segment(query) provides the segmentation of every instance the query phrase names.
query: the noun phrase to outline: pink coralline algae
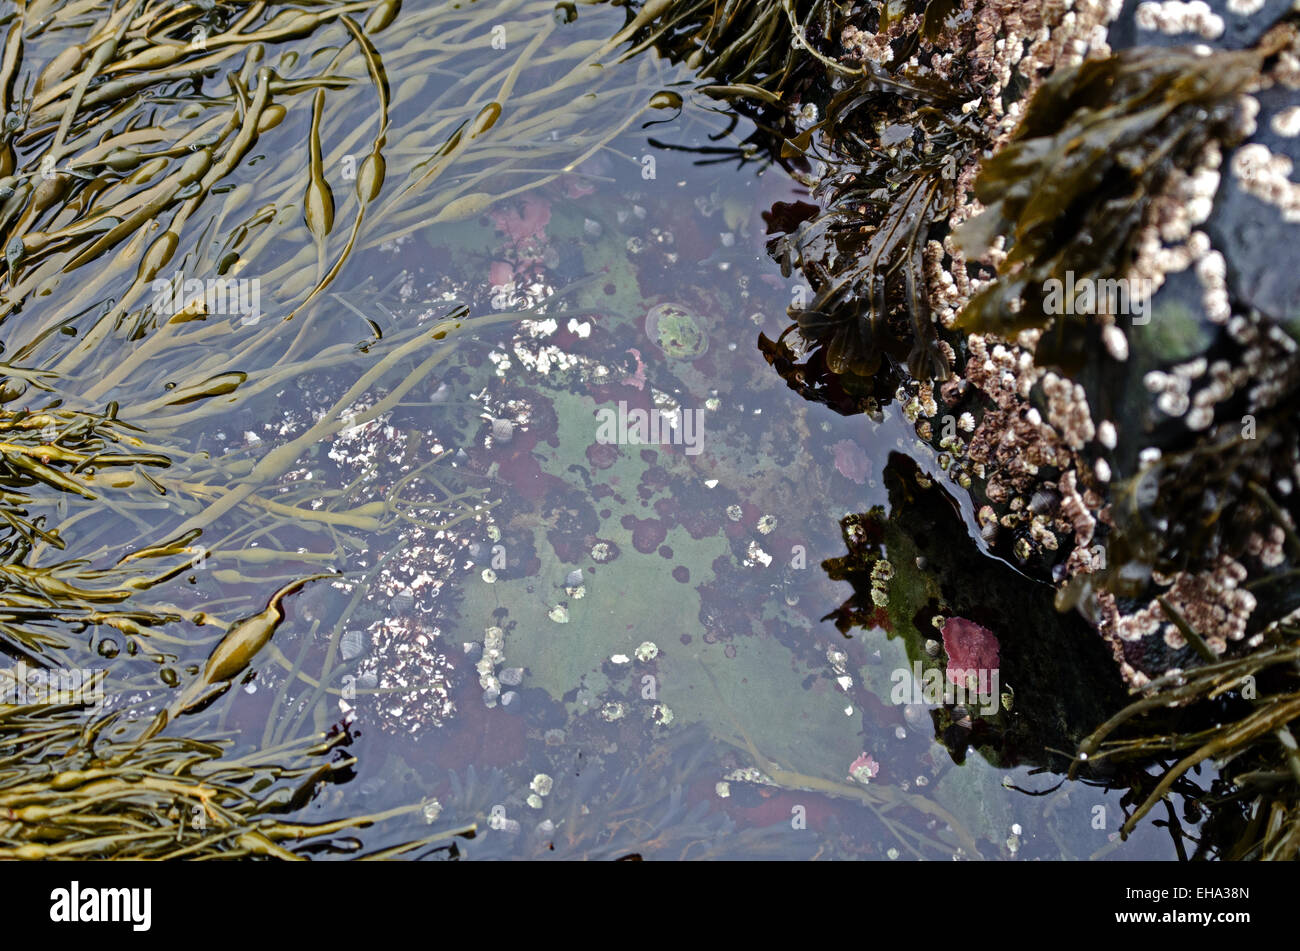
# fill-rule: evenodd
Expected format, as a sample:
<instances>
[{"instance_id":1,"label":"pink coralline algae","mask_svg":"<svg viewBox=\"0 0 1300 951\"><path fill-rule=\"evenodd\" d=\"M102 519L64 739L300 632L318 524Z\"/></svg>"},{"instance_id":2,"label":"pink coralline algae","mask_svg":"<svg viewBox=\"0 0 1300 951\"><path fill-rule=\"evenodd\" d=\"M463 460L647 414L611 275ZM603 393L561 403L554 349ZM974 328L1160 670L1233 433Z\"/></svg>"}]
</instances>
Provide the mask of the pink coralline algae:
<instances>
[{"instance_id":1,"label":"pink coralline algae","mask_svg":"<svg viewBox=\"0 0 1300 951\"><path fill-rule=\"evenodd\" d=\"M550 219L550 206L546 201L529 198L522 202L522 212L515 209L498 207L490 211L490 216L496 228L517 244L522 244L530 240L541 240L544 236L545 228Z\"/></svg>"},{"instance_id":2,"label":"pink coralline algae","mask_svg":"<svg viewBox=\"0 0 1300 951\"><path fill-rule=\"evenodd\" d=\"M834 456L834 466L839 473L859 485L864 483L871 470L870 461L863 450L857 443L847 440L841 440L831 446Z\"/></svg>"},{"instance_id":3,"label":"pink coralline algae","mask_svg":"<svg viewBox=\"0 0 1300 951\"><path fill-rule=\"evenodd\" d=\"M579 164L573 172L560 177L559 182L565 197L571 199L581 198L597 192L596 182L602 178L608 180L614 168L613 160L601 152Z\"/></svg>"},{"instance_id":4,"label":"pink coralline algae","mask_svg":"<svg viewBox=\"0 0 1300 951\"><path fill-rule=\"evenodd\" d=\"M566 175L561 177L565 198L575 199L587 196L596 192L596 187L591 182L575 175Z\"/></svg>"},{"instance_id":5,"label":"pink coralline algae","mask_svg":"<svg viewBox=\"0 0 1300 951\"><path fill-rule=\"evenodd\" d=\"M848 778L852 781L860 782L865 785L879 774L880 764L869 754L865 752L851 763Z\"/></svg>"},{"instance_id":6,"label":"pink coralline algae","mask_svg":"<svg viewBox=\"0 0 1300 951\"><path fill-rule=\"evenodd\" d=\"M995 635L987 629L972 621L957 617L950 617L945 622L942 629L943 646L948 657L947 678L952 684L965 686L966 682L965 671L994 671L1000 667L999 643Z\"/></svg>"},{"instance_id":7,"label":"pink coralline algae","mask_svg":"<svg viewBox=\"0 0 1300 951\"><path fill-rule=\"evenodd\" d=\"M496 207L489 214L495 228L508 238L504 256L510 260L495 260L490 266L489 279L491 286L503 286L512 282L516 276L526 273L544 260L546 241L545 230L551 216L549 202L530 198L522 201L522 209Z\"/></svg>"}]
</instances>

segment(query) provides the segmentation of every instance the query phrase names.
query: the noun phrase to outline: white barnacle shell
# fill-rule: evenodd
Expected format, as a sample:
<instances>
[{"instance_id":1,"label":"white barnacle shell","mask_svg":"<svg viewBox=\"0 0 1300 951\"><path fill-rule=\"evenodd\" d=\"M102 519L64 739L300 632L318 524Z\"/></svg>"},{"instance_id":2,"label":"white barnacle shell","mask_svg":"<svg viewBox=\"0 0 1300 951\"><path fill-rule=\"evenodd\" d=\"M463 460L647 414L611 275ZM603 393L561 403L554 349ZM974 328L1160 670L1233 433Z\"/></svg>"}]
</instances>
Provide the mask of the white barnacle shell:
<instances>
[{"instance_id":1,"label":"white barnacle shell","mask_svg":"<svg viewBox=\"0 0 1300 951\"><path fill-rule=\"evenodd\" d=\"M342 659L346 661L351 661L363 655L367 648L366 634L358 629L350 629L343 634L340 640L340 648Z\"/></svg>"},{"instance_id":2,"label":"white barnacle shell","mask_svg":"<svg viewBox=\"0 0 1300 951\"><path fill-rule=\"evenodd\" d=\"M514 424L511 420L505 419L493 419L491 425L491 433L494 440L499 443L507 443L512 440L514 433Z\"/></svg>"}]
</instances>

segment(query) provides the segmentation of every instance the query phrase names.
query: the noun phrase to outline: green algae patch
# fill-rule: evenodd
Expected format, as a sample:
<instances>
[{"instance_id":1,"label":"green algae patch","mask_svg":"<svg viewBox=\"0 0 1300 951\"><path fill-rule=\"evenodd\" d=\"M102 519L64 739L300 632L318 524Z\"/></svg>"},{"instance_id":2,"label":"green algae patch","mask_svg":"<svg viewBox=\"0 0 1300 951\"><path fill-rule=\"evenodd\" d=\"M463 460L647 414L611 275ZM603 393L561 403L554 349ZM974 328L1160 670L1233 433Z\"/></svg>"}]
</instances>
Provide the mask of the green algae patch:
<instances>
[{"instance_id":1,"label":"green algae patch","mask_svg":"<svg viewBox=\"0 0 1300 951\"><path fill-rule=\"evenodd\" d=\"M829 678L819 676L810 686L800 688L812 672L783 645L771 638L741 638L730 644L693 642L689 647L669 647L658 661L660 695L681 722L706 722L718 738L742 748L747 736L764 756L795 772L837 780L846 778L849 764L861 753L860 718Z\"/></svg>"},{"instance_id":2,"label":"green algae patch","mask_svg":"<svg viewBox=\"0 0 1300 951\"><path fill-rule=\"evenodd\" d=\"M663 652L680 648L681 634L699 629L700 598L693 585L678 584L671 575L676 563L689 563L700 573L726 549L716 538L695 542L684 532L670 532L672 548L681 554L674 560L631 554L630 533L615 524L609 534L625 553L606 564L584 564L583 596L577 599L564 583L572 568L548 552L544 542L537 546L543 567L533 576L487 584L478 579L468 584L464 621L468 633L497 624L506 627L505 665L526 668L525 685L540 687L558 701L584 684L595 695L604 696L612 674L644 673L643 665L634 661L634 652L643 641L655 642ZM609 690L609 699L631 701L640 697L639 676ZM551 615L559 606L566 620L557 622ZM629 659L621 665L609 663L616 654ZM675 589L671 598L662 592Z\"/></svg>"}]
</instances>

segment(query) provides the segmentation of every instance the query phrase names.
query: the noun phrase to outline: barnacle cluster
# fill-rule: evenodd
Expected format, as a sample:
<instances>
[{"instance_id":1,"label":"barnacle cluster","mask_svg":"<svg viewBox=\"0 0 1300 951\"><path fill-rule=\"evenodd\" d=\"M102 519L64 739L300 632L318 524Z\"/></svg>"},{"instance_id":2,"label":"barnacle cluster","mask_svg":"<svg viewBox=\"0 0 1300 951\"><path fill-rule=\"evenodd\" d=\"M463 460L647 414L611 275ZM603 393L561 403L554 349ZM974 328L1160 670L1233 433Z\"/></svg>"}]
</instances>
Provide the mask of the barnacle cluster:
<instances>
[{"instance_id":1,"label":"barnacle cluster","mask_svg":"<svg viewBox=\"0 0 1300 951\"><path fill-rule=\"evenodd\" d=\"M777 204L768 217L772 254L811 286L808 301L791 309L797 323L778 340L759 339L766 357L791 386L848 414L894 398L951 483L973 494L985 544L1059 585L1061 608L1078 607L1112 645L1125 678L1136 687L1167 669L1195 662L1194 647L1181 632L1134 647L1134 631L1151 627L1136 614L1181 604L1204 623L1215 655L1294 605L1274 585L1265 614L1251 618L1259 598L1243 586L1200 583L1230 561L1264 584L1253 567L1283 571L1295 464L1296 343L1287 326L1276 278L1233 283L1227 177L1241 193L1272 204L1283 223L1294 218L1288 159L1256 138L1257 127L1288 130L1289 115L1270 91L1295 87L1295 18L1249 23L1251 12L1148 3L1135 15L1116 5L918 4L861 11L821 53L836 61L824 86L805 84L790 109L822 118L791 129L778 154L801 165L819 205ZM1152 42L1152 35L1218 40L1229 22L1235 47ZM1126 297L1076 298L1074 287L1104 288L1123 283Z\"/></svg>"},{"instance_id":2,"label":"barnacle cluster","mask_svg":"<svg viewBox=\"0 0 1300 951\"><path fill-rule=\"evenodd\" d=\"M769 358L792 386L832 403L837 390L884 395L901 381L895 366L913 381L947 381L960 359L961 335L950 331L962 307L988 280L985 268L997 266L1002 246L970 255L952 233L981 207L971 194L983 151L1001 147L1017 128L1025 97L1055 65L1080 61L1084 53L1106 52L1104 24L1114 13L1107 4L1085 2L1072 11L1007 3L919 3L870 9L842 31L839 63L822 98L823 121L782 144L782 156L799 155L810 169L805 176L821 206L776 206L769 217L770 249L787 272L797 265L808 283L810 299L793 305L799 338L760 341ZM884 388L869 383L884 367Z\"/></svg>"},{"instance_id":3,"label":"barnacle cluster","mask_svg":"<svg viewBox=\"0 0 1300 951\"><path fill-rule=\"evenodd\" d=\"M809 186L817 203L777 203L766 216L772 256L808 286L789 311L795 323L775 340L760 336L760 350L790 387L845 414L878 412L893 400L950 483L971 494L984 548L1057 585L1057 607L1077 610L1109 645L1127 687L1169 690L1170 678L1265 651L1300 605L1295 586L1300 371L1297 361L1296 269L1277 265L1277 249L1296 246L1296 89L1300 89L1300 20L1286 5L1257 3L1075 3L925 2L862 5L837 24L821 6L788 5L809 65L766 73L782 102L754 93L748 108L764 112L769 138L758 143ZM829 563L833 572L859 571L859 600L840 622L869 624L870 558L858 557L870 522L845 520L848 562ZM706 19L704 33L718 44L717 22Z\"/></svg>"}]
</instances>

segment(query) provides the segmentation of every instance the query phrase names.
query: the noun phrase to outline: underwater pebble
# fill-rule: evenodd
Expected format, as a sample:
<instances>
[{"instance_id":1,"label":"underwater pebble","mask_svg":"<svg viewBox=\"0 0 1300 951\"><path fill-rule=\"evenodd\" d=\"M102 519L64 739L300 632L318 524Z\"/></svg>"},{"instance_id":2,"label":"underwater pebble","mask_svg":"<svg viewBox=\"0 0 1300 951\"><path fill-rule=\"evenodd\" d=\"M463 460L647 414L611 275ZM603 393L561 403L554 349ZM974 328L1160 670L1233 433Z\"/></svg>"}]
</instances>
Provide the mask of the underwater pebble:
<instances>
[{"instance_id":1,"label":"underwater pebble","mask_svg":"<svg viewBox=\"0 0 1300 951\"><path fill-rule=\"evenodd\" d=\"M919 731L931 722L927 711L921 705L913 704L907 704L904 708L904 717L908 724Z\"/></svg>"},{"instance_id":2,"label":"underwater pebble","mask_svg":"<svg viewBox=\"0 0 1300 951\"><path fill-rule=\"evenodd\" d=\"M565 607L561 605L557 605L548 612L548 616L553 622L562 624L569 622L569 613Z\"/></svg>"},{"instance_id":3,"label":"underwater pebble","mask_svg":"<svg viewBox=\"0 0 1300 951\"><path fill-rule=\"evenodd\" d=\"M504 668L499 672L498 677L501 683L510 686L519 686L522 682L524 674L524 668L519 667L513 668Z\"/></svg>"}]
</instances>

